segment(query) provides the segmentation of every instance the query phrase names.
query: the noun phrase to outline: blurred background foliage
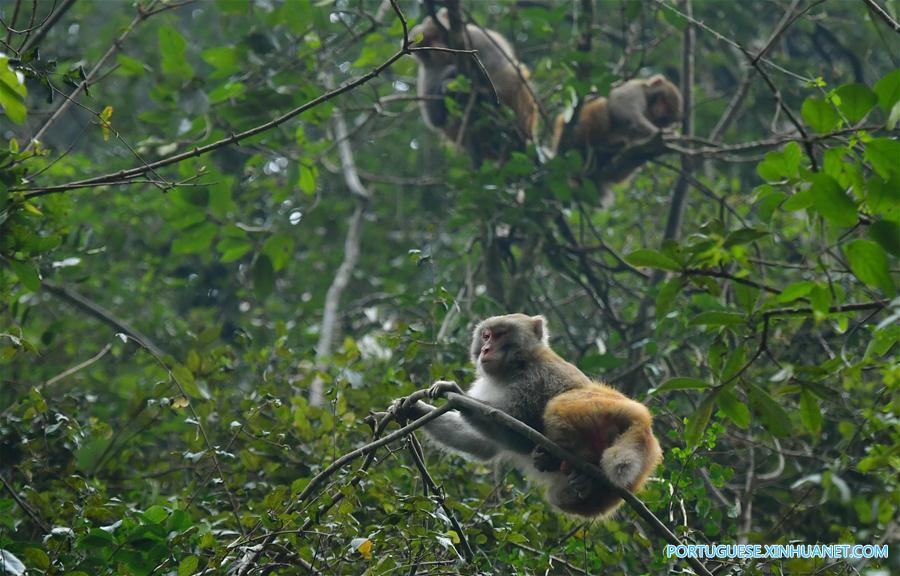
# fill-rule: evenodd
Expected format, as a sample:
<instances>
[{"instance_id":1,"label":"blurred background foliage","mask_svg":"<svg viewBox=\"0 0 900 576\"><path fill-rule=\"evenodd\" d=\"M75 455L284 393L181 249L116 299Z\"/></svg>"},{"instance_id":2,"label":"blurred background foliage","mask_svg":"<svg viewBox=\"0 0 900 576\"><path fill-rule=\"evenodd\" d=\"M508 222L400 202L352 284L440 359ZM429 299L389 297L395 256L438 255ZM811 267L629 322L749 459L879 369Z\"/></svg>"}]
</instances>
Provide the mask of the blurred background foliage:
<instances>
[{"instance_id":1,"label":"blurred background foliage","mask_svg":"<svg viewBox=\"0 0 900 576\"><path fill-rule=\"evenodd\" d=\"M685 568L662 554L663 541L626 509L610 522L586 524L555 514L515 475L426 449L429 471L444 492L430 491L400 442L380 451L364 471L347 465L311 500L295 497L327 464L373 437L364 416L439 378L469 381L468 331L480 317L519 310L547 314L560 354L650 405L666 459L641 497L671 529L693 543L898 543L900 457L897 278L900 247L900 57L896 1L568 1L462 2L466 17L506 34L528 66L547 121L593 88L604 95L613 81L659 72L680 83L685 75L685 36L693 33L692 134L668 140L674 149L616 188L614 206L602 209L592 186L573 187L569 177L580 161L571 155L544 162L533 148L504 163L479 166L423 126L415 97L415 59L405 54L378 75L265 131L204 153L203 147L265 123L377 68L401 50L403 23L388 2L278 0L8 2L2 4L0 79L0 491L0 570L13 574L489 574L665 574ZM782 560L709 564L725 574L887 574L900 572L896 556L887 561ZM356 211L361 238L325 349L320 338L327 294L346 255L345 238ZM349 145L369 199L362 202L349 192L335 136L335 108L349 123ZM185 158L121 179L116 173L180 154ZM680 226L666 233L677 191L686 199ZM421 4L401 2L409 26L423 19ZM593 40L589 53L575 45L586 29ZM461 536L475 549L474 559L462 559ZM309 402L312 386L322 385L324 403ZM459 518L464 534L454 531L447 510ZM106 174L100 185L78 182Z\"/></svg>"}]
</instances>

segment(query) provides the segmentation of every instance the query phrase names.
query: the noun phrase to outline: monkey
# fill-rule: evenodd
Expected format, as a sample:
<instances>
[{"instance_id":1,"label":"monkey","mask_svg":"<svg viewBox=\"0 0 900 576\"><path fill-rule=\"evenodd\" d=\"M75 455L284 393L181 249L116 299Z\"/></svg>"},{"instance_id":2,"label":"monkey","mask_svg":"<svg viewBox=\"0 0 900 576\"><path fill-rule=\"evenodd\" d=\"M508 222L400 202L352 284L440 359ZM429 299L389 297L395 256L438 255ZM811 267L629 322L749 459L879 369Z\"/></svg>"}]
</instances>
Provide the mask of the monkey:
<instances>
[{"instance_id":1,"label":"monkey","mask_svg":"<svg viewBox=\"0 0 900 576\"><path fill-rule=\"evenodd\" d=\"M498 32L467 23L463 32L466 48L476 50L502 105L511 109L515 117L515 126L511 129L498 124L495 103L474 63L471 69L478 76L470 79L476 92L475 105L471 111L454 114L448 108L445 98L452 95L459 111L467 110L470 94L453 93L451 85L460 74L459 59L471 57L438 50L418 50L413 53L418 61L417 88L423 120L431 129L442 133L452 142L461 142L476 161L486 158L505 160L511 151L524 149L527 143L534 140L537 118L537 104L528 83L530 76L528 68L517 60L513 46ZM411 30L412 48L449 48L444 33L450 26L447 8L442 8L436 15L441 26L430 16Z\"/></svg>"},{"instance_id":2,"label":"monkey","mask_svg":"<svg viewBox=\"0 0 900 576\"><path fill-rule=\"evenodd\" d=\"M683 103L681 94L677 87L662 75L658 74L646 79L632 79L612 89L608 97L594 97L586 100L571 131L571 136L566 143L561 142L566 125L565 114L558 115L555 122L552 140L552 149L557 153L564 152L563 147L579 150L586 164L585 173L596 180L602 177L600 184L626 181L651 155L639 154L623 162L611 172L603 173L615 157L633 147L646 143L658 135L660 131L681 119Z\"/></svg>"},{"instance_id":3,"label":"monkey","mask_svg":"<svg viewBox=\"0 0 900 576\"><path fill-rule=\"evenodd\" d=\"M652 432L650 414L646 407L605 385L595 382L551 349L545 317L518 314L490 317L476 326L473 333L471 356L476 368L476 378L467 392L469 396L504 412L530 426L579 456L601 466L611 482L628 490L638 490L660 460L661 450ZM441 447L470 459L481 461L509 461L533 481L545 488L545 495L550 504L566 513L588 517L607 516L621 503L621 498L572 468L571 463L558 461L526 438L478 414L450 411L424 425L425 433ZM408 417L421 417L435 408L421 401L413 403L401 398L394 405L398 413ZM448 390L463 393L454 382L438 381L428 390L431 397Z\"/></svg>"}]
</instances>

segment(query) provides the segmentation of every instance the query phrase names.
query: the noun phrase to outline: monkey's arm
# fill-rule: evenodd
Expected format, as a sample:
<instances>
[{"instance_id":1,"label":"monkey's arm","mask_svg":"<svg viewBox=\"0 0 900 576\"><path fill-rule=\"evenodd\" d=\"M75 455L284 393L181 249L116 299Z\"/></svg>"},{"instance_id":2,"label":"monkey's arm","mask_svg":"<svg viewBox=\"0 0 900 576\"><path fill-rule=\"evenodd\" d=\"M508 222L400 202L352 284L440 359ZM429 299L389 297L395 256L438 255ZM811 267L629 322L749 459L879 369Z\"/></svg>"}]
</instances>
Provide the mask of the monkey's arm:
<instances>
[{"instance_id":1,"label":"monkey's arm","mask_svg":"<svg viewBox=\"0 0 900 576\"><path fill-rule=\"evenodd\" d=\"M428 436L446 448L474 459L485 461L490 460L496 456L501 450L500 446L470 425L458 411L451 411L422 426ZM431 412L434 408L422 402L417 403L405 409L413 416L417 418Z\"/></svg>"}]
</instances>

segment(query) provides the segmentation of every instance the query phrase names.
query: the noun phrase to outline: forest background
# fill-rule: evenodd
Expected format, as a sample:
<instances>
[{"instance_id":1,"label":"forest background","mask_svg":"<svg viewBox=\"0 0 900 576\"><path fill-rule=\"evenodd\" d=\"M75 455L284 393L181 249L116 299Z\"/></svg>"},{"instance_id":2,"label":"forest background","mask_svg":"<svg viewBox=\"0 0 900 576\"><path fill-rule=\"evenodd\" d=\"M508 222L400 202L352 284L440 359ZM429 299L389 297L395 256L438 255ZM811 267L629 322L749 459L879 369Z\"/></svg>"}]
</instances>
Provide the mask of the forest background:
<instances>
[{"instance_id":1,"label":"forest background","mask_svg":"<svg viewBox=\"0 0 900 576\"><path fill-rule=\"evenodd\" d=\"M659 156L614 191L614 205L601 208L595 188L571 185L577 154L548 159L531 148L501 165L489 161L478 166L422 124L415 92L416 61L403 42L404 29L423 19L427 6L412 2L6 0L0 8L0 409L0 572L12 574L666 574L694 568L663 555L664 538L627 507L608 523L584 523L555 513L513 472L469 463L424 445L424 460L407 435L310 482L336 459L397 428L365 417L438 379L470 382L469 333L477 319L514 310L547 315L555 349L583 369L649 405L666 458L640 497L672 532L689 543L897 543L900 500L898 255L900 251L900 30L897 0L461 2L461 15L507 36L530 71L542 111L541 142L554 116L620 80L662 72L683 88L687 115ZM717 574L887 574L900 572L897 554L887 560L777 560L705 562Z\"/></svg>"}]
</instances>

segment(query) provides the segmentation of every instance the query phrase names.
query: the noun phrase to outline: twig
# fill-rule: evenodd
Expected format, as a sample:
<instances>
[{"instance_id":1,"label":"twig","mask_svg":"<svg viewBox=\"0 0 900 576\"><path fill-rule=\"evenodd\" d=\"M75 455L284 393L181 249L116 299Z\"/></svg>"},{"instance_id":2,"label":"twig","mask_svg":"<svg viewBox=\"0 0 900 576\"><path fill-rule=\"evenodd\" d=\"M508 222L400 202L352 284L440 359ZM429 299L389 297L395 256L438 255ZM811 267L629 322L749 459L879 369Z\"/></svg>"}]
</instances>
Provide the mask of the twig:
<instances>
[{"instance_id":1,"label":"twig","mask_svg":"<svg viewBox=\"0 0 900 576\"><path fill-rule=\"evenodd\" d=\"M471 561L474 557L474 553L456 516L452 509L447 505L445 496L442 487L438 486L429 472L424 461L422 447L414 433L409 435L410 442L409 447L413 460L428 488L432 493L448 518L462 545L463 554L467 561Z\"/></svg>"},{"instance_id":2,"label":"twig","mask_svg":"<svg viewBox=\"0 0 900 576\"><path fill-rule=\"evenodd\" d=\"M75 2L75 0L65 0L63 4L49 15L37 33L23 44L19 50L19 54L24 54L39 44L50 30L71 7Z\"/></svg>"},{"instance_id":3,"label":"twig","mask_svg":"<svg viewBox=\"0 0 900 576\"><path fill-rule=\"evenodd\" d=\"M54 285L42 280L41 286L50 293L72 304L119 331L156 356L162 357L165 353L148 338L135 328L98 304L67 287Z\"/></svg>"},{"instance_id":4,"label":"twig","mask_svg":"<svg viewBox=\"0 0 900 576\"><path fill-rule=\"evenodd\" d=\"M894 32L900 33L900 24L896 21L874 0L863 0L870 10L890 26Z\"/></svg>"},{"instance_id":5,"label":"twig","mask_svg":"<svg viewBox=\"0 0 900 576\"><path fill-rule=\"evenodd\" d=\"M0 474L0 481L16 502L22 509L42 531L42 532L46 534L50 532L50 527L44 523L34 510L25 502L20 497L2 474Z\"/></svg>"},{"instance_id":6,"label":"twig","mask_svg":"<svg viewBox=\"0 0 900 576\"><path fill-rule=\"evenodd\" d=\"M90 84L94 77L106 63L121 47L124 41L151 13L146 12L139 4L137 14L125 29L114 41L101 58L67 98L63 100L53 113L30 139L26 149L31 148L35 142L39 142L41 138L55 121L63 114L86 87ZM151 2L148 8L152 8L155 2ZM64 10L64 6L59 10Z\"/></svg>"},{"instance_id":7,"label":"twig","mask_svg":"<svg viewBox=\"0 0 900 576\"><path fill-rule=\"evenodd\" d=\"M889 300L879 300L877 301L862 303L855 303L837 306L833 306L828 309L828 313L834 313L849 312L867 310L879 310L888 306ZM781 316L810 315L814 312L812 308L804 307L796 307L792 308L780 308L767 311L762 314L767 318Z\"/></svg>"},{"instance_id":8,"label":"twig","mask_svg":"<svg viewBox=\"0 0 900 576\"><path fill-rule=\"evenodd\" d=\"M39 389L50 386L63 379L91 365L99 360L111 350L112 346L111 344L106 344L99 352L92 357L76 365L71 367L59 374L51 378L37 387Z\"/></svg>"}]
</instances>

